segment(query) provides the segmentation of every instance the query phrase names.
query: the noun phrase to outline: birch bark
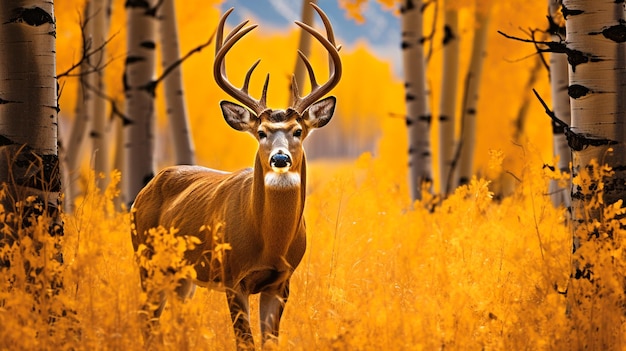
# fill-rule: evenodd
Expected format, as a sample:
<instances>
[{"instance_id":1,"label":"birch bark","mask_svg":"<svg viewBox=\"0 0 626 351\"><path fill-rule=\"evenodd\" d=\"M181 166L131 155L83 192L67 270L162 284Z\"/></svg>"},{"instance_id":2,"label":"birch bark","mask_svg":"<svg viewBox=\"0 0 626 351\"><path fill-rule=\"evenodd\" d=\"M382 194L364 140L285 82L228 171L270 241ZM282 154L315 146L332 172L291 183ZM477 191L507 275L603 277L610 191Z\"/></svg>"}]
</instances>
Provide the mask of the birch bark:
<instances>
[{"instance_id":1,"label":"birch bark","mask_svg":"<svg viewBox=\"0 0 626 351\"><path fill-rule=\"evenodd\" d=\"M430 187L432 180L432 157L430 141L430 134L431 116L428 101L429 93L426 87L426 68L424 54L423 17L421 0L404 0L401 5L401 13L403 66L405 78L405 98L407 114L406 121L408 131L409 151L409 184L411 199L416 200L421 199L421 192L424 186Z\"/></svg>"},{"instance_id":2,"label":"birch bark","mask_svg":"<svg viewBox=\"0 0 626 351\"><path fill-rule=\"evenodd\" d=\"M626 197L626 145L625 141L626 65L625 51L626 29L623 3L610 0L585 1L581 0L563 0L563 13L565 15L569 69L569 85L568 90L571 106L571 130L576 134L570 134L568 140L572 153L572 218L574 251L572 259L572 277L568 294L572 319L583 338L579 338L578 349L608 349L620 342L622 333L620 326L625 312L624 305L624 263L626 259L619 235L623 232L623 201Z\"/></svg>"},{"instance_id":3,"label":"birch bark","mask_svg":"<svg viewBox=\"0 0 626 351\"><path fill-rule=\"evenodd\" d=\"M61 188L57 142L58 125L57 118L58 113L55 50L56 28L52 1L36 0L5 0L0 15L0 87L0 181L5 187L6 195L0 202L6 212L12 212L19 215L14 222L7 223L15 232L7 236L4 229L0 235L0 243L9 244L17 237L17 229L27 225L25 218L30 216L50 218L48 230L52 236L62 235L63 228L59 213L59 196Z\"/></svg>"},{"instance_id":4,"label":"birch bark","mask_svg":"<svg viewBox=\"0 0 626 351\"><path fill-rule=\"evenodd\" d=\"M64 206L65 210L70 214L74 209L74 200L80 192L80 170L79 168L80 160L83 155L84 148L83 143L85 139L87 128L89 124L89 115L86 108L86 102L91 98L91 94L86 88L85 76L79 75L79 82L76 95L76 103L74 111L74 118L69 136L63 144L65 147L64 168L65 178L68 182L64 188L65 199ZM87 61L81 63L79 69L81 73L87 71ZM83 50L86 50L86 43L83 43ZM87 2L85 9L88 5Z\"/></svg>"},{"instance_id":5,"label":"birch bark","mask_svg":"<svg viewBox=\"0 0 626 351\"><path fill-rule=\"evenodd\" d=\"M91 129L89 136L91 140L93 153L92 157L93 161L93 167L96 174L96 185L102 192L106 188L110 171L110 164L109 149L107 133L107 103L102 95L105 91L104 74L105 74L106 48L103 46L106 41L108 30L108 14L110 10L108 0L91 0L88 7L87 18L90 22L88 35L91 41L91 47L94 49L103 47L90 55L87 62L89 72L86 77L87 85L87 89L94 90L99 93L91 93L91 97L86 104L87 112L91 117L92 122Z\"/></svg>"},{"instance_id":6,"label":"birch bark","mask_svg":"<svg viewBox=\"0 0 626 351\"><path fill-rule=\"evenodd\" d=\"M571 117L570 100L567 89L569 84L567 56L561 53L550 53L550 81L553 111L557 117L568 125L571 125ZM564 129L553 122L553 142L554 154L558 156L558 161L555 167L565 174L570 174L571 151L567 143ZM565 23L562 18L561 9L562 0L548 0L551 23L550 33L553 42L559 42L565 39ZM552 202L555 206L563 206L568 209L571 204L569 191L569 187L563 188L557 180L552 180L549 186ZM566 183L571 185L571 180Z\"/></svg>"},{"instance_id":7,"label":"birch bark","mask_svg":"<svg viewBox=\"0 0 626 351\"><path fill-rule=\"evenodd\" d=\"M125 102L125 114L130 120L124 127L124 143L125 153L124 167L122 171L123 201L129 203L133 201L136 195L141 189L154 175L154 126L155 112L153 91L148 88L154 79L155 61L155 1L137 0L127 0L125 5L127 16L127 55L124 76Z\"/></svg>"},{"instance_id":8,"label":"birch bark","mask_svg":"<svg viewBox=\"0 0 626 351\"><path fill-rule=\"evenodd\" d=\"M176 164L186 164L190 165L195 164L195 153L193 141L190 131L188 115L185 100L183 88L182 68L180 64L166 76L164 80L164 89L168 120L170 124L170 129L174 148ZM178 40L178 31L176 17L175 0L164 0L159 8L161 52L163 69L167 68L180 59L180 48Z\"/></svg>"},{"instance_id":9,"label":"birch bark","mask_svg":"<svg viewBox=\"0 0 626 351\"><path fill-rule=\"evenodd\" d=\"M443 5L445 9L444 19L443 64L442 80L439 122L439 170L440 190L441 194L445 196L455 189L452 182L454 175L452 175L455 150L455 132L459 67L460 48L459 41L458 10L447 8L444 0Z\"/></svg>"},{"instance_id":10,"label":"birch bark","mask_svg":"<svg viewBox=\"0 0 626 351\"><path fill-rule=\"evenodd\" d=\"M459 166L458 185L463 185L468 184L474 172L474 156L476 140L476 126L477 112L484 58L485 58L490 20L490 4L485 4L484 8L478 6L475 11L476 21L476 27L473 42L473 46L468 73L467 96L467 106L463 107L462 115Z\"/></svg>"}]
</instances>

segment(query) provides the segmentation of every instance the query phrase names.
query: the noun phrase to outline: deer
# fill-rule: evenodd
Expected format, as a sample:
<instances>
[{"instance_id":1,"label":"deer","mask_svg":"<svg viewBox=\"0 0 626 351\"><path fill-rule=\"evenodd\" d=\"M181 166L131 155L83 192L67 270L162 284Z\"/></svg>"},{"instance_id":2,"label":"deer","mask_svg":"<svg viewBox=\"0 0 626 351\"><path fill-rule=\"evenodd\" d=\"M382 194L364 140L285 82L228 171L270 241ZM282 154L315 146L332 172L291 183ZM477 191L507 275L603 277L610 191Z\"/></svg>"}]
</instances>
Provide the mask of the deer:
<instances>
[{"instance_id":1,"label":"deer","mask_svg":"<svg viewBox=\"0 0 626 351\"><path fill-rule=\"evenodd\" d=\"M329 18L319 6L311 4L319 15L326 29L326 37L309 25L296 21L297 25L317 39L329 54L329 78L323 85L318 84L310 61L301 51L297 51L307 70L311 85L311 93L301 96L294 76L291 81L291 104L285 110L267 108L267 94L269 74L265 78L261 97L258 101L248 93L250 79L260 60L256 61L247 72L242 88L238 88L228 80L225 67L225 58L230 49L258 25L246 26L249 21L243 21L224 38L224 25L233 8L223 13L216 30L216 45L213 71L215 81L221 89L239 103L224 100L219 103L225 122L236 131L247 132L258 141L253 167L230 173L211 169L196 165L181 165L164 168L138 193L131 208L131 233L133 247L136 253L143 246L145 255L155 254L149 243L150 228L176 228L176 235L193 236L198 244L184 252L186 261L194 267L195 277L182 278L177 285L176 296L184 301L192 297L196 286L218 289L225 292L238 349L255 348L250 325L249 295L259 294L262 345L278 338L280 321L289 295L290 279L303 257L306 247L306 228L304 214L306 195L306 160L303 142L315 129L323 127L332 119L337 99L333 96L324 97L340 82L342 68L339 50ZM159 293L157 303L144 305L141 311L154 321L158 321L166 302L165 294ZM215 230L228 246L219 260L215 258L217 244ZM142 286L145 290L146 271L140 268Z\"/></svg>"}]
</instances>

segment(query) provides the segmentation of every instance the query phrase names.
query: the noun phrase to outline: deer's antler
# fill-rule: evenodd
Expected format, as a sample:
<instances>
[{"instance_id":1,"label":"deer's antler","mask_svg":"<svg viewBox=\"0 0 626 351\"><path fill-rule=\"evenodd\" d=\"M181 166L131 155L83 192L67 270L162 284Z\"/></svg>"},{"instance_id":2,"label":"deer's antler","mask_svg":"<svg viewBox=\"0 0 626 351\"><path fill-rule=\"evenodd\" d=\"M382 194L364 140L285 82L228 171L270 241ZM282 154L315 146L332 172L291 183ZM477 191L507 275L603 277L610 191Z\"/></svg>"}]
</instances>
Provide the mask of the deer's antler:
<instances>
[{"instance_id":1,"label":"deer's antler","mask_svg":"<svg viewBox=\"0 0 626 351\"><path fill-rule=\"evenodd\" d=\"M247 72L243 85L241 89L235 87L227 78L225 66L225 56L235 43L251 31L257 27L257 25L252 25L244 28L248 21L244 21L237 26L223 39L224 26L227 18L233 10L231 7L221 18L218 25L216 36L216 49L214 67L214 77L216 82L225 92L238 101L255 112L257 116L267 109L266 100L267 91L269 80L269 73L267 76L263 88L261 99L257 100L251 97L248 92L249 82L253 72L261 60L256 61Z\"/></svg>"},{"instance_id":2,"label":"deer's antler","mask_svg":"<svg viewBox=\"0 0 626 351\"><path fill-rule=\"evenodd\" d=\"M341 60L338 52L342 47L335 44L334 33L329 19L322 9L313 3L310 4L317 12L322 20L326 30L326 37L307 24L297 21L295 23L312 35L323 45L328 52L329 56L329 80L321 86L317 83L311 63L305 55L299 50L298 53L306 67L310 78L311 86L311 92L307 95L303 97L299 97L299 90L294 75L292 79L293 104L292 108L301 114L312 104L326 94L336 86L341 78L342 70Z\"/></svg>"}]
</instances>

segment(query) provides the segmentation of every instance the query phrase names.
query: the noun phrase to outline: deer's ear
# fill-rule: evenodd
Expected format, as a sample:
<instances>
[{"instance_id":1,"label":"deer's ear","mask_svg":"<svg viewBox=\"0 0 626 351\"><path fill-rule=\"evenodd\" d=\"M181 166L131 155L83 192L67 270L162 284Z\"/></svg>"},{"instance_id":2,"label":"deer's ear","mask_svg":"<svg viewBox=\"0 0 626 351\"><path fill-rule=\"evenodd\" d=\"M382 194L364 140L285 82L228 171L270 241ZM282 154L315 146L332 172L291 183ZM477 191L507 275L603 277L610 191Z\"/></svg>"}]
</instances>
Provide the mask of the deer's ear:
<instances>
[{"instance_id":1,"label":"deer's ear","mask_svg":"<svg viewBox=\"0 0 626 351\"><path fill-rule=\"evenodd\" d=\"M335 96L330 96L326 98L316 102L304 111L303 119L309 128L313 129L316 128L320 128L326 125L331 119L335 110L336 100Z\"/></svg>"},{"instance_id":2,"label":"deer's ear","mask_svg":"<svg viewBox=\"0 0 626 351\"><path fill-rule=\"evenodd\" d=\"M221 101L220 105L224 119L233 129L240 131L246 131L250 132L256 116L252 112L246 108L242 106L232 102L226 101Z\"/></svg>"}]
</instances>

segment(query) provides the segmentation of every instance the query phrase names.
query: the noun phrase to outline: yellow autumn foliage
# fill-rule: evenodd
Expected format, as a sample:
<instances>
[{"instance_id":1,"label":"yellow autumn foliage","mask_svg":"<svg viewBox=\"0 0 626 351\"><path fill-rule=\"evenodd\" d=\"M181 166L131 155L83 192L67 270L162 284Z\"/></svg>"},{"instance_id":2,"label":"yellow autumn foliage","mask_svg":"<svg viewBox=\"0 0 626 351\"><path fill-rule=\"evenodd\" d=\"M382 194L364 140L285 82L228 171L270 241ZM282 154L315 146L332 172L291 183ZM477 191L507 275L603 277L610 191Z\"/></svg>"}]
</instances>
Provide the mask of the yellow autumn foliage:
<instances>
[{"instance_id":1,"label":"yellow autumn foliage","mask_svg":"<svg viewBox=\"0 0 626 351\"><path fill-rule=\"evenodd\" d=\"M308 233L307 253L293 277L290 298L282 322L278 350L430 350L434 349L545 350L567 350L579 348L589 336L578 332L593 319L568 319L566 292L570 286L571 234L566 226L566 210L553 207L545 191L549 178L536 154L529 152L517 192L508 198L496 199L488 179L475 178L435 207L439 200L427 197L420 203L408 204L404 176L389 154L378 158L365 154L354 162L340 165L319 163L313 165L306 210ZM131 248L129 214L114 208L119 173L113 173L111 186L102 194L92 185L74 214L65 216L65 235L62 241L65 265L58 265L49 257L41 266L47 274L33 275L35 283L30 286L19 263L0 272L0 350L143 350L139 310L149 297L140 289L139 264L161 273L174 267L181 274L192 274L181 257L183 249L194 243L173 237L175 230L155 229L153 245L160 256L149 263L137 258ZM234 349L234 339L224 293L200 288L188 304L170 298L160 323L161 341L150 346L154 350ZM64 290L43 299L32 298L32 291L45 291L50 272L63 276ZM20 247L3 249L25 260L41 260L25 240ZM173 293L176 275L154 274L155 285ZM600 305L605 320L620 320L619 309ZM259 339L257 297L253 297L254 334ZM622 340L614 335L599 334L594 328L593 339ZM609 208L607 214L620 215L624 210ZM45 226L39 227L40 238L45 238ZM605 254L591 251L588 257Z\"/></svg>"}]
</instances>

